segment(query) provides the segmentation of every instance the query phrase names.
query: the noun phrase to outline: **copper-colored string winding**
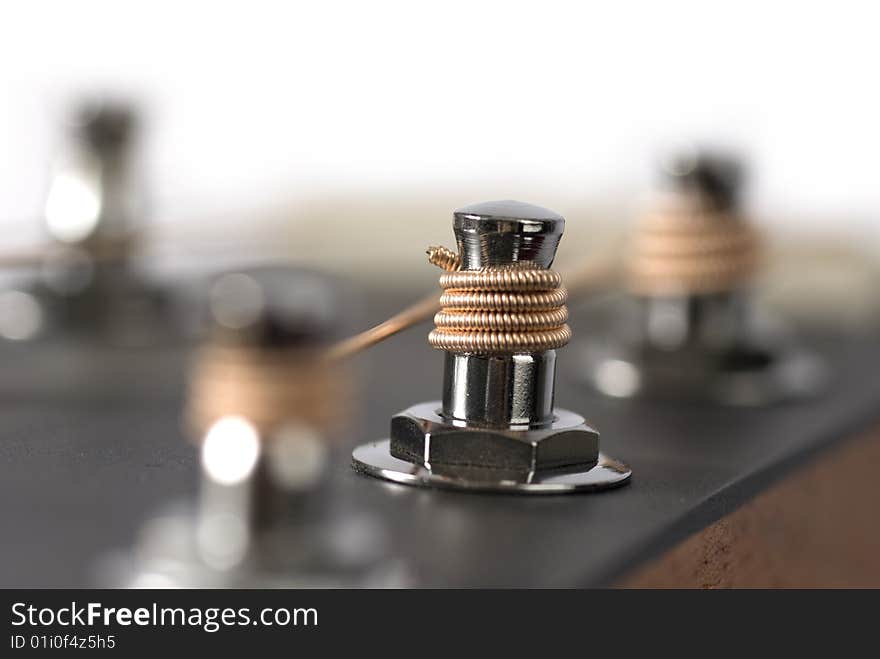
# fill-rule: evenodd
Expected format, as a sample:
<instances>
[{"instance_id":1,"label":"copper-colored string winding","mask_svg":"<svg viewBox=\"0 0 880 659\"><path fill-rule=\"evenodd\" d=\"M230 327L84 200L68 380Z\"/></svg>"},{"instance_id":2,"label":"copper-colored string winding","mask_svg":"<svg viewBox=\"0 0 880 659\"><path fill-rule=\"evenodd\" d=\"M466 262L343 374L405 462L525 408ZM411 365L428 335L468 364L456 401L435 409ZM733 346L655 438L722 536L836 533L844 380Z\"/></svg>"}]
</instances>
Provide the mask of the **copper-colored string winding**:
<instances>
[{"instance_id":1,"label":"copper-colored string winding","mask_svg":"<svg viewBox=\"0 0 880 659\"><path fill-rule=\"evenodd\" d=\"M729 291L742 286L753 274L759 263L759 239L751 226L737 217L696 208L673 208L647 215L637 229L628 261L628 284L633 292L646 295L699 294Z\"/></svg>"},{"instance_id":2,"label":"copper-colored string winding","mask_svg":"<svg viewBox=\"0 0 880 659\"><path fill-rule=\"evenodd\" d=\"M564 346L571 339L571 331L567 324L568 314L565 305L567 295L559 273L526 262L471 271L462 269L459 255L443 247L430 247L427 260L447 271L439 278L443 292L440 299L441 310L434 316L435 328L429 335L429 342L435 349L482 354L506 354L544 351Z\"/></svg>"},{"instance_id":3,"label":"copper-colored string winding","mask_svg":"<svg viewBox=\"0 0 880 659\"><path fill-rule=\"evenodd\" d=\"M353 381L342 364L329 364L310 350L261 348L231 345L209 345L196 352L190 375L186 415L187 422L195 437L201 438L210 426L222 417L232 415L243 416L257 429L262 437L269 439L285 425L291 422L308 426L323 436L331 437L341 430L351 412L353 396Z\"/></svg>"},{"instance_id":4,"label":"copper-colored string winding","mask_svg":"<svg viewBox=\"0 0 880 659\"><path fill-rule=\"evenodd\" d=\"M499 302L499 298L489 299L489 292L481 296L471 293L463 297L448 291L439 297L436 293L425 297L374 327L359 333L332 346L325 352L325 358L330 361L346 359L440 313L442 305L460 304L475 312L486 309L489 304ZM618 249L613 249L602 255L597 255L575 269L565 273L564 278L575 297L586 297L591 294L615 286L619 277ZM531 293L529 297L505 298L509 307L524 299L528 313L518 319L529 318L523 323L535 325L531 329L537 329L544 319L535 312L542 311L555 314L554 319L568 312L560 308L566 301L566 290L561 288L547 293ZM445 248L429 248L429 261L448 271L457 271L460 266L459 255ZM475 313L472 317L446 315L442 317L445 324L463 329L478 329L477 325L484 328L484 318ZM514 323L514 318L494 316L502 323ZM549 329L551 320L547 319L543 329ZM513 330L512 326L503 325L505 331ZM507 309L511 314L519 310ZM505 300L502 293L501 304Z\"/></svg>"}]
</instances>

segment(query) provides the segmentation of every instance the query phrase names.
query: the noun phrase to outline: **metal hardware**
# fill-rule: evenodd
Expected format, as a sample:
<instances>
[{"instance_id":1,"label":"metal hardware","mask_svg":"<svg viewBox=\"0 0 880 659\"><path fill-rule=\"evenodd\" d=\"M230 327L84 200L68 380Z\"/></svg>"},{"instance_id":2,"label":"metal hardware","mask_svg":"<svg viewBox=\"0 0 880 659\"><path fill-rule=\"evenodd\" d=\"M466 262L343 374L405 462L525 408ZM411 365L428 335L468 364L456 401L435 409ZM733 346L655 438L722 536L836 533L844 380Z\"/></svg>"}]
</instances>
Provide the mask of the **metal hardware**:
<instances>
[{"instance_id":1,"label":"metal hardware","mask_svg":"<svg viewBox=\"0 0 880 659\"><path fill-rule=\"evenodd\" d=\"M43 216L43 227L52 242L37 263L38 271L4 294L4 300L10 300L22 307L26 299L35 320L26 332L14 322L10 332L0 326L0 336L15 340L27 340L45 337L94 339L117 346L140 346L178 337L179 328L173 313L171 296L145 280L132 265L146 209L144 187L139 179L135 156L139 121L135 109L123 103L103 99L82 103L66 122L65 142L53 161Z\"/></svg>"},{"instance_id":2,"label":"metal hardware","mask_svg":"<svg viewBox=\"0 0 880 659\"><path fill-rule=\"evenodd\" d=\"M450 344L492 346L492 350L446 350L442 401L416 405L392 417L390 439L359 447L352 455L352 465L358 472L406 484L474 490L541 494L595 490L624 484L631 474L627 467L599 454L599 434L578 414L554 408L556 349L533 350L544 327L533 315L546 313L545 304L534 301L558 285L558 278L547 275L564 228L564 219L552 211L520 202L504 201L471 205L455 212L453 226L459 250L457 257L444 249L429 250L430 259L450 272L440 280L446 291L430 342L438 349ZM565 321L564 288L561 297L549 304L560 309L551 345L564 345L570 331ZM445 339L436 339L442 323ZM524 330L503 330L512 324Z\"/></svg>"},{"instance_id":3,"label":"metal hardware","mask_svg":"<svg viewBox=\"0 0 880 659\"><path fill-rule=\"evenodd\" d=\"M219 277L212 288L210 306L213 328L208 343L195 357L189 390L187 419L200 454L201 488L198 504L176 508L147 526L138 554L137 569L129 583L142 586L166 583L185 586L271 587L354 586L385 587L402 585L405 577L400 565L385 554L383 527L366 515L342 519L332 513L325 496L332 451L330 438L341 431L351 407L346 365L317 357L338 330L343 303L330 279L312 272L277 267L230 273Z\"/></svg>"},{"instance_id":4,"label":"metal hardware","mask_svg":"<svg viewBox=\"0 0 880 659\"><path fill-rule=\"evenodd\" d=\"M814 393L823 382L823 369L816 358L797 347L787 334L757 318L750 300L749 283L758 263L759 243L738 209L743 167L734 159L713 154L686 154L667 167L666 174L674 189L673 197L644 217L635 234L628 264L629 298L604 340L594 340L580 349L587 381L606 396L626 398L639 396L709 400L734 405L757 405Z\"/></svg>"}]
</instances>

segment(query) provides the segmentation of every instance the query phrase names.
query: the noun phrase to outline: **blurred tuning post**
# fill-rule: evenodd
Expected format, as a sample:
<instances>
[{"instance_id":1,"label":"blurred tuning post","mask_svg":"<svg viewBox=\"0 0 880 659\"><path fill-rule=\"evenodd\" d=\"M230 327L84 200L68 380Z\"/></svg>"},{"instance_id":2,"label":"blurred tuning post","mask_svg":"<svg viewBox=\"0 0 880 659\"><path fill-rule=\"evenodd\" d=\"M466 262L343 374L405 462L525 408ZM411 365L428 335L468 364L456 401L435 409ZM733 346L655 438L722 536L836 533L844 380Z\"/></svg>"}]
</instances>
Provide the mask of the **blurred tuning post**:
<instances>
[{"instance_id":1,"label":"blurred tuning post","mask_svg":"<svg viewBox=\"0 0 880 659\"><path fill-rule=\"evenodd\" d=\"M641 395L692 398L706 397L729 404L759 404L813 391L820 377L817 363L795 348L784 333L773 332L758 322L752 308L749 289L761 257L761 239L743 215L739 201L744 171L740 162L733 157L709 152L687 151L664 164L663 172L668 194L639 219L625 260L624 279L632 304L621 317L622 327L604 342L586 346L587 379L602 392L615 398Z\"/></svg>"},{"instance_id":2,"label":"blurred tuning post","mask_svg":"<svg viewBox=\"0 0 880 659\"><path fill-rule=\"evenodd\" d=\"M109 101L94 101L83 104L69 120L67 146L56 158L45 208L45 227L54 240L66 245L77 245L93 251L112 245L122 257L130 246L144 211L143 191L137 179L133 160L138 124L136 112L126 104Z\"/></svg>"},{"instance_id":3,"label":"blurred tuning post","mask_svg":"<svg viewBox=\"0 0 880 659\"><path fill-rule=\"evenodd\" d=\"M127 104L116 101L98 100L83 103L73 112L65 126L65 141L53 160L43 216L43 226L50 240L49 244L34 250L0 255L0 266L36 268L36 274L13 289L0 294L0 306L11 295L26 296L39 320L29 333L0 331L6 338L29 339L47 335L63 338L77 336L123 345L140 345L153 343L173 328L167 294L148 283L133 269L132 260L146 215L145 189L140 179L135 157L139 124L137 112Z\"/></svg>"},{"instance_id":4,"label":"blurred tuning post","mask_svg":"<svg viewBox=\"0 0 880 659\"><path fill-rule=\"evenodd\" d=\"M224 274L215 280L209 295L210 333L193 358L186 404L186 425L200 452L201 492L196 512L176 527L149 535L139 553L152 558L141 568L140 575L154 575L165 565L176 566L162 577L178 585L274 586L361 584L377 577L377 560L366 540L361 554L358 546L344 548L345 558L339 557L331 522L326 515L325 486L333 441L347 428L354 403L353 378L345 364L322 359L324 347L339 333L344 305L332 279L312 271L282 267L265 267Z\"/></svg>"}]
</instances>

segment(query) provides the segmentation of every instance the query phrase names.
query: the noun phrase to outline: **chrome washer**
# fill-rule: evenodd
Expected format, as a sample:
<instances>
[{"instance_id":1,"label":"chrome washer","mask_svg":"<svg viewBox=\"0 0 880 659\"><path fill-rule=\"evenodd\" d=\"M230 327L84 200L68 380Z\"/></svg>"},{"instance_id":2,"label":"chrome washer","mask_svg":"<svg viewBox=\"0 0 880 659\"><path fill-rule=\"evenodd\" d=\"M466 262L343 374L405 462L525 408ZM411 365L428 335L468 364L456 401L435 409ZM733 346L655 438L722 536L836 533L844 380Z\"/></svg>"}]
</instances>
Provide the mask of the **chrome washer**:
<instances>
[{"instance_id":1,"label":"chrome washer","mask_svg":"<svg viewBox=\"0 0 880 659\"><path fill-rule=\"evenodd\" d=\"M359 446L352 452L352 466L358 473L406 485L483 492L530 494L560 494L578 492L594 492L625 485L633 473L627 465L600 453L597 465L587 470L577 471L567 471L557 470L540 473L533 472L525 479L512 479L508 477L493 477L493 470L487 469L443 466L443 473L438 473L425 464L412 463L393 457L390 452L390 439L385 439Z\"/></svg>"}]
</instances>

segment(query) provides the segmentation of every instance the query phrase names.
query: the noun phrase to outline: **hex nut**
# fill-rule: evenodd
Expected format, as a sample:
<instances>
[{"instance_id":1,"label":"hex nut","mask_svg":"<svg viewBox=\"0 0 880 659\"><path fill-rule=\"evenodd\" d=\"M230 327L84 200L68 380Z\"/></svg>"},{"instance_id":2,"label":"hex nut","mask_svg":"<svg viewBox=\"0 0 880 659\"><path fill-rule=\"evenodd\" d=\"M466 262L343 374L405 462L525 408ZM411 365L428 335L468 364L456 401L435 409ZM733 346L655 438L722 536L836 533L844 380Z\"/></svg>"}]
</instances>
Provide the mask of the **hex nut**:
<instances>
[{"instance_id":1,"label":"hex nut","mask_svg":"<svg viewBox=\"0 0 880 659\"><path fill-rule=\"evenodd\" d=\"M585 422L584 418L569 411L556 409L554 424L546 428L524 429L500 429L464 426L443 418L437 412L441 406L440 401L416 405L393 416L391 421L390 452L396 458L419 464L429 463L432 469L439 466L470 467L518 472L528 472L552 470L575 466L588 470L598 462L599 434Z\"/></svg>"}]
</instances>

